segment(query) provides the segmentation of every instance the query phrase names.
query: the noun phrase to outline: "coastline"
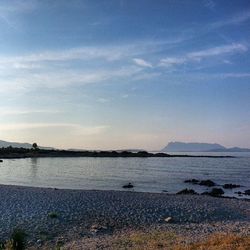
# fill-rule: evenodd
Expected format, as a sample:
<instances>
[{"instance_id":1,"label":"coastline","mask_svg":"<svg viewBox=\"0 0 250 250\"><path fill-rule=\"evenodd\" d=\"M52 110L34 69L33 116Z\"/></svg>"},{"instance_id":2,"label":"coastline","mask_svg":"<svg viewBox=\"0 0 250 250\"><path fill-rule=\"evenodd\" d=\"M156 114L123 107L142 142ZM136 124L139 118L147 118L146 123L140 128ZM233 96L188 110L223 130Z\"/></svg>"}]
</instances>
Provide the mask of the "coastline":
<instances>
[{"instance_id":1,"label":"coastline","mask_svg":"<svg viewBox=\"0 0 250 250\"><path fill-rule=\"evenodd\" d=\"M209 155L175 154L171 154L160 152L156 153L152 153L145 151L132 152L130 151L82 151L60 150L33 149L19 148L2 148L0 151L0 159L15 159L30 158L59 157L83 157L106 158L144 158L151 157L149 158L162 157L172 158L177 157L200 158L235 158L234 156L226 155Z\"/></svg>"},{"instance_id":2,"label":"coastline","mask_svg":"<svg viewBox=\"0 0 250 250\"><path fill-rule=\"evenodd\" d=\"M250 213L248 200L231 199L197 195L179 195L160 193L146 193L123 191L74 190L28 187L5 185L0 185L1 201L0 209L1 221L0 239L7 239L14 227L22 228L28 234L29 246L38 247L37 244L41 244L41 248L45 244L54 244L58 239L63 237L64 244L84 238L90 238L94 241L101 235L106 236L129 230L145 230L148 228L157 228L163 230L171 230L178 233L189 234L193 237L197 234L197 229L200 233L200 236L216 231L222 232L238 230L240 234L246 235L250 235ZM171 217L171 224L165 221L167 217ZM98 228L93 232L93 225L98 225ZM54 218L50 217L51 212L55 214Z\"/></svg>"}]
</instances>

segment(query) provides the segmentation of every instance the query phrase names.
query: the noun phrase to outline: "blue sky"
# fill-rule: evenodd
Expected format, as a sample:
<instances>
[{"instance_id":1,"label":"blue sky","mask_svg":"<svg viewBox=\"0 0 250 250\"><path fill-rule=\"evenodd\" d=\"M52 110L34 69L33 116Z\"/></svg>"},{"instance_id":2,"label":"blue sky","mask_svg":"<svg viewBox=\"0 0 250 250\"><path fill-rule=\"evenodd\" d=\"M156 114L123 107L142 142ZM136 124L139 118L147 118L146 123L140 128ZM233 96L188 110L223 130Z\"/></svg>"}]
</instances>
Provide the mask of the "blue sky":
<instances>
[{"instance_id":1,"label":"blue sky","mask_svg":"<svg viewBox=\"0 0 250 250\"><path fill-rule=\"evenodd\" d=\"M0 0L0 139L9 141L36 142L40 145L48 145L60 148L111 149L127 148L160 149L170 141L216 142L228 146L250 147L250 2L241 0L225 1L204 0L199 1L183 0L142 0L131 1L121 0L92 1L36 0Z\"/></svg>"}]
</instances>

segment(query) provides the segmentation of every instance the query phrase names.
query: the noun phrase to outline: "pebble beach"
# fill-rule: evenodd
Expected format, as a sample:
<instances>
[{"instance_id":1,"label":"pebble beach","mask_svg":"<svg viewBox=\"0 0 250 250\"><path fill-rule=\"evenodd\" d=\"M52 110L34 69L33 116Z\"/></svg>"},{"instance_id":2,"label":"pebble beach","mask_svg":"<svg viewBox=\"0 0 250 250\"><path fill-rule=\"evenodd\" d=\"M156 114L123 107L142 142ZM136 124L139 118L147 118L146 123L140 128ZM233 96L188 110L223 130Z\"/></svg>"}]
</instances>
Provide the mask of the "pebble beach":
<instances>
[{"instance_id":1,"label":"pebble beach","mask_svg":"<svg viewBox=\"0 0 250 250\"><path fill-rule=\"evenodd\" d=\"M250 200L244 200L225 198L219 198L202 195L173 195L162 193L145 193L125 191L68 190L47 188L41 188L0 185L1 202L0 207L0 219L1 223L0 234L0 239L3 241L9 237L14 228L18 228L23 229L28 236L28 247L42 248L45 243L49 243L53 244L60 238L66 246L68 242L79 239L90 238L94 240L101 235L111 235L124 230L156 228L163 228L183 234L187 234L191 237L197 237L215 231L221 232L234 231L241 234L250 235Z\"/></svg>"}]
</instances>

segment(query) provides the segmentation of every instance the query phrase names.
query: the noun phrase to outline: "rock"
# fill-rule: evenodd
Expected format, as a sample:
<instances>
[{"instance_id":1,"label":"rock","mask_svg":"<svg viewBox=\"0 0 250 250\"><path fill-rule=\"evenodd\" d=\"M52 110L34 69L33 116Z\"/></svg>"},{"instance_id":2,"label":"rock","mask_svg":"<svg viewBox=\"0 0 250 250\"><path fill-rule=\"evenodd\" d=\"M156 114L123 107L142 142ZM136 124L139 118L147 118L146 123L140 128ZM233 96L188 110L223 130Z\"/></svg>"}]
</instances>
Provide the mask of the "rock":
<instances>
[{"instance_id":1,"label":"rock","mask_svg":"<svg viewBox=\"0 0 250 250\"><path fill-rule=\"evenodd\" d=\"M108 229L107 226L97 225L99 224L95 224L91 226L90 231L92 233L97 233L101 231L107 230Z\"/></svg>"},{"instance_id":2,"label":"rock","mask_svg":"<svg viewBox=\"0 0 250 250\"><path fill-rule=\"evenodd\" d=\"M212 181L210 180L203 180L201 181L200 181L199 185L210 187L217 185Z\"/></svg>"},{"instance_id":3,"label":"rock","mask_svg":"<svg viewBox=\"0 0 250 250\"><path fill-rule=\"evenodd\" d=\"M250 188L249 190L245 190L244 194L246 195L250 195Z\"/></svg>"},{"instance_id":4,"label":"rock","mask_svg":"<svg viewBox=\"0 0 250 250\"><path fill-rule=\"evenodd\" d=\"M39 238L36 242L39 247L43 246L42 245L42 240L40 239Z\"/></svg>"},{"instance_id":5,"label":"rock","mask_svg":"<svg viewBox=\"0 0 250 250\"><path fill-rule=\"evenodd\" d=\"M201 194L204 195L208 195L216 197L219 197L224 194L224 191L220 188L214 188L209 192L205 192Z\"/></svg>"},{"instance_id":6,"label":"rock","mask_svg":"<svg viewBox=\"0 0 250 250\"><path fill-rule=\"evenodd\" d=\"M187 195L185 194L191 194L192 195L197 194L195 195L199 194L197 193L192 189L184 189L176 193L178 195L183 194Z\"/></svg>"},{"instance_id":7,"label":"rock","mask_svg":"<svg viewBox=\"0 0 250 250\"><path fill-rule=\"evenodd\" d=\"M224 183L223 188L227 189L231 189L241 187L240 185L234 184L225 184Z\"/></svg>"},{"instance_id":8,"label":"rock","mask_svg":"<svg viewBox=\"0 0 250 250\"><path fill-rule=\"evenodd\" d=\"M130 182L129 184L123 185L123 188L133 188L134 187Z\"/></svg>"},{"instance_id":9,"label":"rock","mask_svg":"<svg viewBox=\"0 0 250 250\"><path fill-rule=\"evenodd\" d=\"M210 193L211 195L216 196L220 196L224 194L224 191L220 188L213 188L211 192Z\"/></svg>"},{"instance_id":10,"label":"rock","mask_svg":"<svg viewBox=\"0 0 250 250\"><path fill-rule=\"evenodd\" d=\"M189 180L185 180L184 183L188 183L197 184L199 183L199 180L195 179L187 179Z\"/></svg>"},{"instance_id":11,"label":"rock","mask_svg":"<svg viewBox=\"0 0 250 250\"><path fill-rule=\"evenodd\" d=\"M0 163L2 163L4 161L0 159Z\"/></svg>"},{"instance_id":12,"label":"rock","mask_svg":"<svg viewBox=\"0 0 250 250\"><path fill-rule=\"evenodd\" d=\"M244 194L240 191L236 192L234 193L240 195Z\"/></svg>"},{"instance_id":13,"label":"rock","mask_svg":"<svg viewBox=\"0 0 250 250\"><path fill-rule=\"evenodd\" d=\"M56 244L57 250L59 246L59 250L61 246L62 247L64 244L64 239L65 238L61 237L57 239Z\"/></svg>"},{"instance_id":14,"label":"rock","mask_svg":"<svg viewBox=\"0 0 250 250\"><path fill-rule=\"evenodd\" d=\"M173 218L172 217L168 217L163 220L168 223L169 223L173 222Z\"/></svg>"}]
</instances>

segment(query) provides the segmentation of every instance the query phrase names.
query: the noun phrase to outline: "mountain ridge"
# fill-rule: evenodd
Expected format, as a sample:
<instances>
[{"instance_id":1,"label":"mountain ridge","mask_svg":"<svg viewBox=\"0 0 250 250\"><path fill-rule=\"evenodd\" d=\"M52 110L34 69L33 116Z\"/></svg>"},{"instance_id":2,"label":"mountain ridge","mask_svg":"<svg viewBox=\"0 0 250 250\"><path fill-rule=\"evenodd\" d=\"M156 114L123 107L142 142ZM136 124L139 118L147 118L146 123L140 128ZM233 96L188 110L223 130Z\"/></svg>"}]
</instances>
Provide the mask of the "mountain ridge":
<instances>
[{"instance_id":1,"label":"mountain ridge","mask_svg":"<svg viewBox=\"0 0 250 250\"><path fill-rule=\"evenodd\" d=\"M16 148L31 148L33 147L32 144L28 143L24 142L26 143L14 142L10 142L2 140L0 140L0 148L4 147L5 148L10 146ZM40 146L38 144L39 148L44 149L52 149L52 147L48 147Z\"/></svg>"},{"instance_id":2,"label":"mountain ridge","mask_svg":"<svg viewBox=\"0 0 250 250\"><path fill-rule=\"evenodd\" d=\"M161 152L250 152L250 149L246 148L235 147L227 148L217 143L210 143L190 142L181 142L175 141L177 142L169 142L167 146L162 149Z\"/></svg>"}]
</instances>

